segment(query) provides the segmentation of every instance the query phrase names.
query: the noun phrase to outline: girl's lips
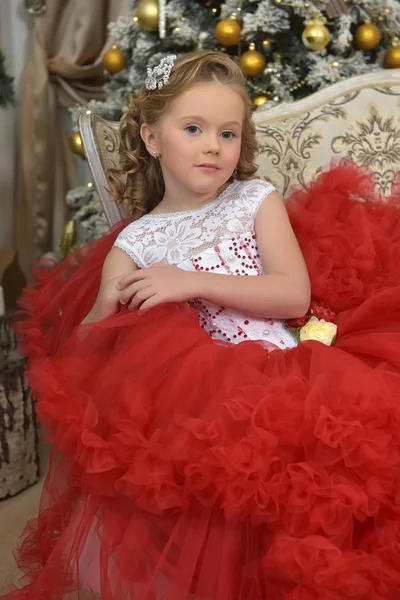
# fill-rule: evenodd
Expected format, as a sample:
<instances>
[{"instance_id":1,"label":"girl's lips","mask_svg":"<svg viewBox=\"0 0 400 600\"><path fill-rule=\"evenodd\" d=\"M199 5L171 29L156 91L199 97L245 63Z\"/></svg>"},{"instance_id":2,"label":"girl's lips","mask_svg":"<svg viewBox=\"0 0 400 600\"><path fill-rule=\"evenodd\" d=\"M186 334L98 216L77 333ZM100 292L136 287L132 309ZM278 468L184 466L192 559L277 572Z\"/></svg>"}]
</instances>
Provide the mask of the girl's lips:
<instances>
[{"instance_id":1,"label":"girl's lips","mask_svg":"<svg viewBox=\"0 0 400 600\"><path fill-rule=\"evenodd\" d=\"M197 167L206 172L213 173L214 173L220 170L220 169L217 165L209 163L205 163L200 165Z\"/></svg>"}]
</instances>

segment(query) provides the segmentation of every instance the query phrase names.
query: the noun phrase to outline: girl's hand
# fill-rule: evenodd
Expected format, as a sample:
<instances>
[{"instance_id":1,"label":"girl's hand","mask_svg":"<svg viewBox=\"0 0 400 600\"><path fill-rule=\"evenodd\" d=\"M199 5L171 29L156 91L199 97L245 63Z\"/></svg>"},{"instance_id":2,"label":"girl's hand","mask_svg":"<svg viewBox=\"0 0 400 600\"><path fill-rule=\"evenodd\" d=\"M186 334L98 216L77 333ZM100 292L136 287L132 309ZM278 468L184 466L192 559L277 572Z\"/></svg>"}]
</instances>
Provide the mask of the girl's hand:
<instances>
[{"instance_id":1,"label":"girl's hand","mask_svg":"<svg viewBox=\"0 0 400 600\"><path fill-rule=\"evenodd\" d=\"M82 323L83 324L101 321L118 312L121 306L120 302L121 292L118 287L118 284L121 279L121 275L118 276L101 283L100 289L96 301L91 310Z\"/></svg>"},{"instance_id":2,"label":"girl's hand","mask_svg":"<svg viewBox=\"0 0 400 600\"><path fill-rule=\"evenodd\" d=\"M195 285L197 273L187 272L177 267L164 264L160 264L156 263L149 268L135 271L121 278L118 284L118 288L120 291L120 303L124 305L128 304L129 310L138 309L141 311L152 308L158 305L169 302L184 302L196 298L198 294Z\"/></svg>"},{"instance_id":3,"label":"girl's hand","mask_svg":"<svg viewBox=\"0 0 400 600\"><path fill-rule=\"evenodd\" d=\"M121 276L113 278L102 284L100 290L99 295L98 302L104 314L108 316L117 312L120 307L121 292L118 286Z\"/></svg>"},{"instance_id":4,"label":"girl's hand","mask_svg":"<svg viewBox=\"0 0 400 600\"><path fill-rule=\"evenodd\" d=\"M121 293L118 288L118 284L122 276L120 275L102 283L95 303L92 309L83 322L86 323L100 321L116 313L120 308L120 301Z\"/></svg>"}]
</instances>

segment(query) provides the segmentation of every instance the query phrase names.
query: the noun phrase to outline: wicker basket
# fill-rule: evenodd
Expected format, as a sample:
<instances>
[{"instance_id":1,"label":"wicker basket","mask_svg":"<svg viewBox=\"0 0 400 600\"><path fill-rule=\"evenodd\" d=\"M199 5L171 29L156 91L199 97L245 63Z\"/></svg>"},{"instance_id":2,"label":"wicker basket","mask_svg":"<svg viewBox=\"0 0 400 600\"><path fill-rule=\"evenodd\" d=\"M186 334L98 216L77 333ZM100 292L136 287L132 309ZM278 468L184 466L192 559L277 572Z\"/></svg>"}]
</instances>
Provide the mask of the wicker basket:
<instances>
[{"instance_id":1,"label":"wicker basket","mask_svg":"<svg viewBox=\"0 0 400 600\"><path fill-rule=\"evenodd\" d=\"M12 315L0 316L0 499L11 497L37 482L39 478L39 466L37 424L35 415L34 404L25 376L25 360L18 354L16 341L12 326Z\"/></svg>"}]
</instances>

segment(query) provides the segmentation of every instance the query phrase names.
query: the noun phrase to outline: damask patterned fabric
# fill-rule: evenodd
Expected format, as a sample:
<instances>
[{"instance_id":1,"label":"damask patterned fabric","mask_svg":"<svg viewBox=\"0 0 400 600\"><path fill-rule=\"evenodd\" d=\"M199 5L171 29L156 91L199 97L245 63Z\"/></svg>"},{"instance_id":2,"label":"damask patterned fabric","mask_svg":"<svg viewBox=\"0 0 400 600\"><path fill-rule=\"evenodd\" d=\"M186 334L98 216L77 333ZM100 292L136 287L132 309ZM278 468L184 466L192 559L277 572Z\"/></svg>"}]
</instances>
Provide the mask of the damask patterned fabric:
<instances>
[{"instance_id":1,"label":"damask patterned fabric","mask_svg":"<svg viewBox=\"0 0 400 600\"><path fill-rule=\"evenodd\" d=\"M377 190L387 197L391 192L393 183L400 164L400 84L357 89L334 98L309 110L305 110L292 116L273 120L268 110L257 113L254 118L257 126L257 134L260 146L259 169L260 174L278 188L283 195L287 195L292 185L304 185L328 167L331 161L349 160L361 167L365 166L375 173ZM325 94L329 99L329 88ZM293 114L297 107L293 106Z\"/></svg>"}]
</instances>

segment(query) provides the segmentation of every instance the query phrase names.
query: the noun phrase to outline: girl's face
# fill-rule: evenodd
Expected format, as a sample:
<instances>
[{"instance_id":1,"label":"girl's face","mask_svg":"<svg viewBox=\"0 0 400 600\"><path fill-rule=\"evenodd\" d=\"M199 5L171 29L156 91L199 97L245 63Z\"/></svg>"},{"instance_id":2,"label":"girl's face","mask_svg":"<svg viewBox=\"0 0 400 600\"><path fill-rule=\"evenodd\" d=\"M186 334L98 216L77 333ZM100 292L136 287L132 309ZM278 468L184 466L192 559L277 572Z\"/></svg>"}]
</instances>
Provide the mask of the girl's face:
<instances>
[{"instance_id":1,"label":"girl's face","mask_svg":"<svg viewBox=\"0 0 400 600\"><path fill-rule=\"evenodd\" d=\"M177 192L184 190L197 194L213 194L230 178L238 163L241 147L241 138L245 107L244 102L240 94L228 86L215 82L197 83L173 101L161 120L153 129L154 152L159 156L165 182L166 191Z\"/></svg>"}]
</instances>

